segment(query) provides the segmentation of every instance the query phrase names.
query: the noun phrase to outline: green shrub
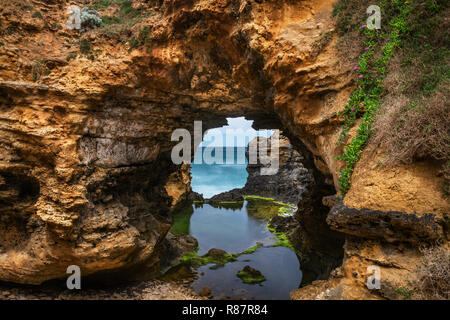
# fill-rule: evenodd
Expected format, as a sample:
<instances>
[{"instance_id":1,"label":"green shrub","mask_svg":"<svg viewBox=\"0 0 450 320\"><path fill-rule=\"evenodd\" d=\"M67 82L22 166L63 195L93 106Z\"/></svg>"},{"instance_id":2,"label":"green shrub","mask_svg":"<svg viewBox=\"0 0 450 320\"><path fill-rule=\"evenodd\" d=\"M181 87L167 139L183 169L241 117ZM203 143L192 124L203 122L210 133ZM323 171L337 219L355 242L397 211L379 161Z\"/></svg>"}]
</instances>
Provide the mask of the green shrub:
<instances>
[{"instance_id":1,"label":"green shrub","mask_svg":"<svg viewBox=\"0 0 450 320\"><path fill-rule=\"evenodd\" d=\"M35 82L40 79L40 78L43 73L43 68L41 62L34 62L32 66L32 81Z\"/></svg>"},{"instance_id":2,"label":"green shrub","mask_svg":"<svg viewBox=\"0 0 450 320\"><path fill-rule=\"evenodd\" d=\"M338 182L341 193L344 197L350 186L350 180L355 165L359 160L363 149L370 138L376 143L382 143L387 151L387 163L395 164L399 162L409 163L426 158L442 161L443 165L442 174L445 180L443 188L445 193L449 194L450 176L450 133L448 129L450 125L448 95L450 87L449 48L449 2L443 0L379 1L382 15L382 30L369 30L360 26L366 22L358 21L357 17L365 16L365 10L371 1L341 0L335 4L333 14L336 18L337 31L341 36L338 48L344 58L361 38L366 38L362 46L369 49L360 51L357 75L362 77L356 79L357 88L352 94L347 105L339 114L344 122L338 144L344 145L344 152L338 159L345 161L345 167L341 170ZM349 141L348 133L358 119L362 120L354 140Z\"/></svg>"},{"instance_id":3,"label":"green shrub","mask_svg":"<svg viewBox=\"0 0 450 320\"><path fill-rule=\"evenodd\" d=\"M394 292L401 296L403 300L409 300L411 299L413 295L413 291L409 289L404 287L400 287L400 288L395 289Z\"/></svg>"},{"instance_id":4,"label":"green shrub","mask_svg":"<svg viewBox=\"0 0 450 320\"><path fill-rule=\"evenodd\" d=\"M35 11L34 13L33 11L32 18L37 18L41 19L43 18L42 14L38 11Z\"/></svg>"},{"instance_id":5,"label":"green shrub","mask_svg":"<svg viewBox=\"0 0 450 320\"><path fill-rule=\"evenodd\" d=\"M90 7L95 10L103 10L107 8L116 1L112 0L94 0Z\"/></svg>"},{"instance_id":6,"label":"green shrub","mask_svg":"<svg viewBox=\"0 0 450 320\"><path fill-rule=\"evenodd\" d=\"M66 61L69 61L75 58L76 58L77 54L78 53L73 52L71 53L69 53L66 57Z\"/></svg>"},{"instance_id":7,"label":"green shrub","mask_svg":"<svg viewBox=\"0 0 450 320\"><path fill-rule=\"evenodd\" d=\"M445 195L450 193L450 115L449 95L450 89L450 43L448 42L450 26L449 16L450 12L450 3L446 1L435 1L415 0L410 4L413 8L408 19L409 29L395 59L389 64L389 71L383 85L386 91L374 125L374 143L383 145L387 152L387 163L394 165L400 163L410 163L420 160L436 160L442 163L441 175L445 178L442 189Z\"/></svg>"},{"instance_id":8,"label":"green shrub","mask_svg":"<svg viewBox=\"0 0 450 320\"><path fill-rule=\"evenodd\" d=\"M350 187L351 176L355 165L359 160L363 150L368 140L372 133L372 125L377 111L380 105L380 101L383 91L382 80L386 77L388 63L393 56L394 52L401 44L401 39L408 30L406 20L412 8L400 0L392 1L397 7L398 14L390 19L389 24L390 33L384 33L377 30L370 30L361 23L360 32L366 39L364 43L365 49L359 59L359 65L357 71L357 89L351 94L349 102L339 114L344 120L344 122L338 142L339 145L344 145L344 153L337 159L345 161L345 168L341 169L338 181L341 194L344 197ZM353 126L358 118L362 120L354 138L348 143L348 132Z\"/></svg>"},{"instance_id":9,"label":"green shrub","mask_svg":"<svg viewBox=\"0 0 450 320\"><path fill-rule=\"evenodd\" d=\"M85 39L82 39L80 42L80 50L83 54L87 54L91 52L91 46L89 42Z\"/></svg>"}]
</instances>

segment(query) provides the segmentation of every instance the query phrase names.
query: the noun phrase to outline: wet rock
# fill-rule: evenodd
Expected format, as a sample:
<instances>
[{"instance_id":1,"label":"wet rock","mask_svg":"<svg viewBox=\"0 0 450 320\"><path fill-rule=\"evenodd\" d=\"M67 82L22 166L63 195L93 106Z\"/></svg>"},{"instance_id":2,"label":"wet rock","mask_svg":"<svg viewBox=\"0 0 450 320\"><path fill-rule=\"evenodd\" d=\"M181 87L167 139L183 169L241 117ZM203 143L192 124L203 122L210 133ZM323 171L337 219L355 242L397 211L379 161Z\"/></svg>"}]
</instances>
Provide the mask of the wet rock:
<instances>
[{"instance_id":1,"label":"wet rock","mask_svg":"<svg viewBox=\"0 0 450 320\"><path fill-rule=\"evenodd\" d=\"M246 265L243 269L238 272L237 275L244 283L251 284L255 284L260 283L266 280L266 279L259 270L257 270L253 268L248 265Z\"/></svg>"},{"instance_id":2,"label":"wet rock","mask_svg":"<svg viewBox=\"0 0 450 320\"><path fill-rule=\"evenodd\" d=\"M262 169L268 169L269 165L262 164L259 162L255 164L248 164L247 168L248 176L247 181L244 187L240 189L235 189L216 195L209 200L214 201L243 201L243 195L256 195L264 197L270 197L280 201L297 205L307 193L305 193L308 188L313 182L313 176L303 164L304 157L297 151L293 147L287 137L279 136L279 167L275 174L267 175L262 175ZM248 144L258 144L258 151L264 155L269 153L267 149L270 148L271 139L261 137L257 137ZM258 154L252 155L247 150L246 155L247 159L253 158L258 159Z\"/></svg>"},{"instance_id":3,"label":"wet rock","mask_svg":"<svg viewBox=\"0 0 450 320\"><path fill-rule=\"evenodd\" d=\"M206 287L204 287L200 290L198 294L200 295L198 296L210 298L212 297L212 291L210 287L204 286Z\"/></svg>"},{"instance_id":4,"label":"wet rock","mask_svg":"<svg viewBox=\"0 0 450 320\"><path fill-rule=\"evenodd\" d=\"M207 256L213 257L213 258L218 260L223 259L228 256L228 253L225 251L220 249L214 248L213 248L208 251Z\"/></svg>"},{"instance_id":5,"label":"wet rock","mask_svg":"<svg viewBox=\"0 0 450 320\"><path fill-rule=\"evenodd\" d=\"M177 263L181 262L183 256L190 252L195 251L198 246L197 240L193 237L189 235L175 235L169 232L164 240L163 239L162 250L163 254L161 254L161 271L164 272L169 268Z\"/></svg>"},{"instance_id":6,"label":"wet rock","mask_svg":"<svg viewBox=\"0 0 450 320\"><path fill-rule=\"evenodd\" d=\"M180 282L185 283L190 283L195 279L197 274L187 265L183 263L179 263L179 264L171 268L161 277L158 279L165 281L174 281L178 283Z\"/></svg>"},{"instance_id":7,"label":"wet rock","mask_svg":"<svg viewBox=\"0 0 450 320\"><path fill-rule=\"evenodd\" d=\"M269 224L270 227L275 229L276 232L283 232L286 236L294 248L299 252L299 248L301 248L302 242L302 233L299 222L295 218L294 216L281 216L277 215L279 216L274 216L271 220Z\"/></svg>"},{"instance_id":8,"label":"wet rock","mask_svg":"<svg viewBox=\"0 0 450 320\"><path fill-rule=\"evenodd\" d=\"M236 188L238 189L233 189L229 191L222 193L219 194L214 196L209 199L210 202L219 201L242 201L244 200L243 196L243 192L242 189Z\"/></svg>"},{"instance_id":9,"label":"wet rock","mask_svg":"<svg viewBox=\"0 0 450 320\"><path fill-rule=\"evenodd\" d=\"M337 196L335 195L329 195L331 196L326 196L322 198L322 204L327 207L331 208L336 204L337 200Z\"/></svg>"},{"instance_id":10,"label":"wet rock","mask_svg":"<svg viewBox=\"0 0 450 320\"><path fill-rule=\"evenodd\" d=\"M273 228L278 232L288 232L298 227L299 225L298 221L292 216L287 216L285 217L281 216L274 216L271 220L269 225Z\"/></svg>"},{"instance_id":11,"label":"wet rock","mask_svg":"<svg viewBox=\"0 0 450 320\"><path fill-rule=\"evenodd\" d=\"M333 230L360 237L373 239L380 238L388 242L402 241L406 242L415 243L437 240L443 236L443 231L442 226L437 222L435 214L426 214L418 215L394 211L384 212L379 210L361 209L350 208L339 202L331 210L327 218L327 222Z\"/></svg>"}]
</instances>

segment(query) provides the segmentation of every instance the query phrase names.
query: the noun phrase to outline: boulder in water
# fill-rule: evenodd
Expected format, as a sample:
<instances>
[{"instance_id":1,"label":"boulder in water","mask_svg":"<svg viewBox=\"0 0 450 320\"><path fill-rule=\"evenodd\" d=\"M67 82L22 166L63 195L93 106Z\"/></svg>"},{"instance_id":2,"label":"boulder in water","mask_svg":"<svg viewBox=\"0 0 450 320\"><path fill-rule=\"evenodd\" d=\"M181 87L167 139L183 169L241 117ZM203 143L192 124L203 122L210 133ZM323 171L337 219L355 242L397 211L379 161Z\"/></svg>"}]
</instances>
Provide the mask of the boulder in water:
<instances>
[{"instance_id":1,"label":"boulder in water","mask_svg":"<svg viewBox=\"0 0 450 320\"><path fill-rule=\"evenodd\" d=\"M237 275L243 282L249 284L253 284L260 283L266 280L266 279L259 270L257 270L253 268L248 265L246 265L243 269L238 272Z\"/></svg>"}]
</instances>

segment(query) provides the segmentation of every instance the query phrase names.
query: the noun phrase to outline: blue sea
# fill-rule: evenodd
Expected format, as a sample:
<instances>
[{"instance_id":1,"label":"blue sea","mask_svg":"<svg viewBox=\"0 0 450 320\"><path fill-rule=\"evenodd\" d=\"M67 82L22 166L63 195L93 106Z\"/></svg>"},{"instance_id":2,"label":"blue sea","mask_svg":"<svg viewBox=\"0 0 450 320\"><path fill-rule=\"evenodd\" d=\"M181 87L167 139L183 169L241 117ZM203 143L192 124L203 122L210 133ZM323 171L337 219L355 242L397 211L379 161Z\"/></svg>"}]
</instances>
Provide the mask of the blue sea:
<instances>
[{"instance_id":1,"label":"blue sea","mask_svg":"<svg viewBox=\"0 0 450 320\"><path fill-rule=\"evenodd\" d=\"M212 158L216 156L215 149L204 147L200 147L196 150L194 161L191 165L191 170L192 180L191 182L192 190L203 195L204 198L209 198L217 194L236 188L243 188L246 182L248 174L246 170L247 164L247 160L245 156L246 147L221 147L222 153L222 157L218 154L216 154L223 164L214 163L210 164L205 163L205 159L201 156L207 154L212 154ZM233 156L227 158L227 152ZM196 164L201 160L203 160L201 164Z\"/></svg>"}]
</instances>

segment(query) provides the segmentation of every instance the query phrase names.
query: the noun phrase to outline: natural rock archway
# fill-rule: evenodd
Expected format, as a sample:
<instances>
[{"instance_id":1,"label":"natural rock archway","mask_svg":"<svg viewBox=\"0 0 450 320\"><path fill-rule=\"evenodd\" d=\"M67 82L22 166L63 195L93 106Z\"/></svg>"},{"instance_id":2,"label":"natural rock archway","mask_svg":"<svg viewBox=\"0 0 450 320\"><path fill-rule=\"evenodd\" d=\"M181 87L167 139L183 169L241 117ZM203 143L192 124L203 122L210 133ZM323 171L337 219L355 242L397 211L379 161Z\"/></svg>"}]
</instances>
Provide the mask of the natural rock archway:
<instances>
[{"instance_id":1,"label":"natural rock archway","mask_svg":"<svg viewBox=\"0 0 450 320\"><path fill-rule=\"evenodd\" d=\"M159 245L170 227L170 210L189 193L188 177L170 161L171 133L176 128L192 129L194 120L203 120L203 130L225 124L225 118L242 115L255 120L256 127L283 128L296 148L308 156L316 174L319 188L335 189L341 163L335 158L343 149L336 145L342 120L334 113L342 109L352 88L350 66L339 63L335 47L337 36L331 18L332 2L319 0L307 1L187 0L165 1L142 22L150 26L150 43L133 49L94 29L84 35L92 47L91 54L67 60L80 40L79 32L52 28L55 23L64 24L65 0L56 0L48 4L40 4L48 23L31 17L31 12L18 12L13 4L5 4L0 23L4 45L0 50L1 75L0 84L0 149L0 281L37 284L66 275L66 267L71 264L79 264L84 275L125 271L144 264L151 275L158 269ZM427 163L400 167L393 170L376 167L382 150L368 148L355 169L351 188L343 203L349 208L399 212L420 216L429 212L434 236L442 237L444 215L449 212L448 203L438 193L437 168ZM408 246L406 258L391 244L386 244L375 234L370 235L377 239L363 240L347 239L344 272L325 285L335 286L344 278L344 288L358 288L353 297L374 297L364 289L364 279L350 276L355 268L361 273L365 266L379 260L394 276L400 268L407 274L409 261L417 261L417 252ZM321 228L306 217L315 215L300 206L300 220L313 237L320 236ZM350 221L352 212L342 209L333 224L340 231L355 236L353 230L338 225ZM398 264L380 257L378 248L389 248L395 251ZM327 229L325 210L318 218ZM319 201L323 194L315 190L314 200ZM367 220L363 210L356 223ZM36 66L44 67L48 72L42 75ZM323 38L325 32L332 35L325 43Z\"/></svg>"},{"instance_id":2,"label":"natural rock archway","mask_svg":"<svg viewBox=\"0 0 450 320\"><path fill-rule=\"evenodd\" d=\"M170 209L178 199L170 199L165 187L178 169L167 157L173 144L170 140L171 132L178 127L192 130L194 120L203 120L204 130L224 124L226 116L244 115L256 120L256 127L269 123L271 128L279 127L285 109L275 103L277 87L284 86L272 73L280 73L285 60L301 62L305 57L280 58L277 54L293 46L286 34L313 27L315 17L308 5L297 7L287 3L274 11L270 4L230 2L172 2L164 2L164 13L151 29L152 49L135 51L123 56L123 49L111 48L106 56L96 61L80 60L75 64L61 63L38 85L26 81L26 75L10 77L6 71L1 84L3 117L2 128L3 163L2 171L16 179L24 176L31 184L21 188L35 190L34 195L19 191L20 203L28 208L15 215L15 204L5 203L2 226L1 280L25 283L36 283L64 276L67 265L80 264L84 275L120 269L145 263L149 271L158 264L157 247L170 226ZM41 25L30 31L25 29L26 20L20 25L32 38L44 34L55 43L76 37L75 33L56 34ZM318 85L301 77L305 88ZM306 15L294 26L289 25L299 14ZM39 52L50 57L45 61L55 60L54 53ZM11 71L19 60L11 60L9 64ZM289 26L282 32L280 22ZM60 12L60 8L53 6L54 14ZM24 43L16 39L19 48ZM9 23L15 23L13 14ZM266 10L271 7L269 18Z\"/></svg>"}]
</instances>

